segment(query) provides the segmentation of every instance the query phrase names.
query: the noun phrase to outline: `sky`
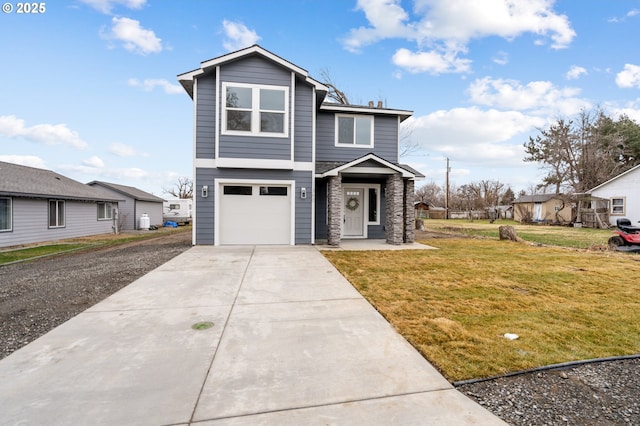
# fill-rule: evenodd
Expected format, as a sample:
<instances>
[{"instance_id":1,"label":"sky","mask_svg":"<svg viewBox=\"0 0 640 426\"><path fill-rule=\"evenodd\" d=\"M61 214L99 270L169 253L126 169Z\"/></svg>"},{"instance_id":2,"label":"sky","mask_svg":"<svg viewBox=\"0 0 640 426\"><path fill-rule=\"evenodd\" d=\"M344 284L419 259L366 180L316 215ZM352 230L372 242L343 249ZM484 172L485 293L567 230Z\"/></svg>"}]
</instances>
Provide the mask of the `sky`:
<instances>
[{"instance_id":1,"label":"sky","mask_svg":"<svg viewBox=\"0 0 640 426\"><path fill-rule=\"evenodd\" d=\"M450 182L455 186L483 180L498 180L516 191L530 191L545 175L537 164L524 162L523 143L560 118L567 119L598 107L614 118L623 113L640 123L640 0L238 0L60 0L43 2L28 12L16 2L3 0L0 16L0 160L48 169L85 183L96 180L132 186L166 198L165 190L173 187L180 177L193 177L193 102L178 83L176 75L199 68L201 62L256 43L302 68L318 81L328 74L354 105L382 100L387 108L413 110L413 116L405 122L404 138L416 148L400 160L426 175L417 187L431 182L444 185L447 157L450 162Z\"/></svg>"}]
</instances>

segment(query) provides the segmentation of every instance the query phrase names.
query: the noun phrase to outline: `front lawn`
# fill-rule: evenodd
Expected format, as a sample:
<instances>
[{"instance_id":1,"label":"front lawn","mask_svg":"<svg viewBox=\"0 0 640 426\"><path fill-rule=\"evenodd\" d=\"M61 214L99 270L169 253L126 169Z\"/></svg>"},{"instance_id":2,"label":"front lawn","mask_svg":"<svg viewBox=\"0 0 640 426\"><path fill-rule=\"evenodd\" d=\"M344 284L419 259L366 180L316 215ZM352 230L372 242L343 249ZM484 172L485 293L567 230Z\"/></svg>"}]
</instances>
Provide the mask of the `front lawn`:
<instances>
[{"instance_id":1,"label":"front lawn","mask_svg":"<svg viewBox=\"0 0 640 426\"><path fill-rule=\"evenodd\" d=\"M323 253L392 325L451 381L491 376L561 362L609 356L640 353L640 256L604 251L592 251L540 246L487 239L452 238L421 241L440 250L359 252L341 251ZM509 340L504 337L505 332L519 335L518 340Z\"/></svg>"}]
</instances>

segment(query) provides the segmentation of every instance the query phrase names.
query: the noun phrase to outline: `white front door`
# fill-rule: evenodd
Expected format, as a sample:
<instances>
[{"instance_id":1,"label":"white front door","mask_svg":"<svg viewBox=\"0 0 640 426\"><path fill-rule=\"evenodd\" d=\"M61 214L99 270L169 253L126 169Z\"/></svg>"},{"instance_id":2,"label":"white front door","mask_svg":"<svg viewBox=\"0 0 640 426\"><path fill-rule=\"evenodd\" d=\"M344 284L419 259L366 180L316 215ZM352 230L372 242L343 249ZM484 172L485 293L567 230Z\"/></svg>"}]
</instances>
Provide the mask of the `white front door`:
<instances>
[{"instance_id":1,"label":"white front door","mask_svg":"<svg viewBox=\"0 0 640 426\"><path fill-rule=\"evenodd\" d=\"M343 236L348 237L364 237L364 188L344 188L343 193L343 213L344 217L343 228Z\"/></svg>"}]
</instances>

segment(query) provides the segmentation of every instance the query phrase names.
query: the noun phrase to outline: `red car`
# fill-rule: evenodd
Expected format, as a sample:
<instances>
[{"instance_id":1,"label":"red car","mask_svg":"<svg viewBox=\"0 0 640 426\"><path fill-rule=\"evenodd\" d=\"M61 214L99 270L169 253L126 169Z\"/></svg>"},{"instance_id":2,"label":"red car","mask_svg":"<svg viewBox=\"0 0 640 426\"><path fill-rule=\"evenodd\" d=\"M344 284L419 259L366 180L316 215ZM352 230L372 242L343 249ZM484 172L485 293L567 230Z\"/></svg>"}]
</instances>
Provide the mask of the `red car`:
<instances>
[{"instance_id":1,"label":"red car","mask_svg":"<svg viewBox=\"0 0 640 426\"><path fill-rule=\"evenodd\" d=\"M616 221L618 229L614 231L615 235L609 238L608 242L609 246L614 247L619 251L640 251L640 227L634 227L629 219L625 218L621 218Z\"/></svg>"}]
</instances>

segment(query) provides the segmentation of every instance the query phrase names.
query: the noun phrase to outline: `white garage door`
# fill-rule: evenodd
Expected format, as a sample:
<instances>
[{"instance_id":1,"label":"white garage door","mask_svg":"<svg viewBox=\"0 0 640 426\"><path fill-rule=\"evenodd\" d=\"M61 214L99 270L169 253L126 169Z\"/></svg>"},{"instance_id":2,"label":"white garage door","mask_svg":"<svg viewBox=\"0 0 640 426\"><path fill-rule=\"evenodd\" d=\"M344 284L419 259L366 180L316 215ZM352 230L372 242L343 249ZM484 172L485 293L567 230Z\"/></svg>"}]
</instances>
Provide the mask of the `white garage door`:
<instances>
[{"instance_id":1,"label":"white garage door","mask_svg":"<svg viewBox=\"0 0 640 426\"><path fill-rule=\"evenodd\" d=\"M250 184L231 183L233 184L220 184L219 191L219 243L224 245L237 244L291 244L291 207L292 197L290 185Z\"/></svg>"}]
</instances>

